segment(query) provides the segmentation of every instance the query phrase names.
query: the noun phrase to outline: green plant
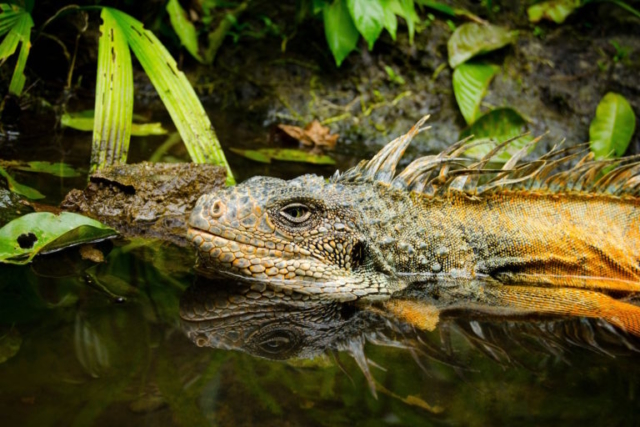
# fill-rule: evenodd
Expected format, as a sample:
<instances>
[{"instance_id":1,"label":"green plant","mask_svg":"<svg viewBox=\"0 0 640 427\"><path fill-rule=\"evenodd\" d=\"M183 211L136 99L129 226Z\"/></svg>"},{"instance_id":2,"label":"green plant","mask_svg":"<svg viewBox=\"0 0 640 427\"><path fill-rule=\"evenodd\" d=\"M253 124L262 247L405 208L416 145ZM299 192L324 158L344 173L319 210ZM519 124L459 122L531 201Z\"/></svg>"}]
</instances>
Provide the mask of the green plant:
<instances>
[{"instance_id":1,"label":"green plant","mask_svg":"<svg viewBox=\"0 0 640 427\"><path fill-rule=\"evenodd\" d=\"M635 131L636 119L634 112L627 100L620 94L609 92L603 98L598 105L595 116L589 128L590 144L591 150L597 159L622 156L626 150Z\"/></svg>"},{"instance_id":2,"label":"green plant","mask_svg":"<svg viewBox=\"0 0 640 427\"><path fill-rule=\"evenodd\" d=\"M31 46L30 38L31 30L34 24L30 13L33 6L33 1L28 1L21 5L5 3L0 4L0 36L7 34L0 46L0 64L4 63L16 50L19 44L21 44L20 51L9 87L9 92L15 95L21 95L25 82L25 78L24 71Z\"/></svg>"},{"instance_id":3,"label":"green plant","mask_svg":"<svg viewBox=\"0 0 640 427\"><path fill-rule=\"evenodd\" d=\"M636 17L640 18L640 12L632 7L624 1L616 0L549 0L534 4L528 8L527 12L530 21L536 23L544 19L552 21L559 24L564 22L569 15L579 8L591 4L605 2L610 3L622 8Z\"/></svg>"}]
</instances>

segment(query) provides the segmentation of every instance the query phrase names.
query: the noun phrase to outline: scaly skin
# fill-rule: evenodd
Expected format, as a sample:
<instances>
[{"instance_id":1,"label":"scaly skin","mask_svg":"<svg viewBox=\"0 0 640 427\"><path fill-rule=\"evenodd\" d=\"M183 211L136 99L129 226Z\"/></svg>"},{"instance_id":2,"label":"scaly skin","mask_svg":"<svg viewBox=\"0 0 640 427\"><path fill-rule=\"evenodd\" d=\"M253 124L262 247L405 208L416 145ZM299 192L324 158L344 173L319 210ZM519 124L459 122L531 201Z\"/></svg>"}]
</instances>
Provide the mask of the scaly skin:
<instances>
[{"instance_id":1,"label":"scaly skin","mask_svg":"<svg viewBox=\"0 0 640 427\"><path fill-rule=\"evenodd\" d=\"M394 175L397 161L409 140L418 128L391 144L373 160L329 182L310 174L289 181L260 177L210 195L202 196L190 218L189 238L198 248L201 270L218 271L337 300L383 299L414 282L432 282L434 291L455 299L544 313L599 317L605 312L612 323L640 335L640 308L593 291L620 294L640 291L640 200L635 193L635 163L609 172L604 183L592 177L607 164L586 159L569 172L581 173L575 183L561 173L542 180L549 171L539 169L524 180L520 174L551 161L546 157L515 170L515 159L504 173L528 185L501 184L482 191L476 183L470 186L455 180L483 173L484 162L451 173L455 155L437 157L449 162L428 182L423 164L431 158L419 159L398 175ZM518 296L522 285L534 286L526 299ZM485 284L502 286L499 292L487 291Z\"/></svg>"}]
</instances>

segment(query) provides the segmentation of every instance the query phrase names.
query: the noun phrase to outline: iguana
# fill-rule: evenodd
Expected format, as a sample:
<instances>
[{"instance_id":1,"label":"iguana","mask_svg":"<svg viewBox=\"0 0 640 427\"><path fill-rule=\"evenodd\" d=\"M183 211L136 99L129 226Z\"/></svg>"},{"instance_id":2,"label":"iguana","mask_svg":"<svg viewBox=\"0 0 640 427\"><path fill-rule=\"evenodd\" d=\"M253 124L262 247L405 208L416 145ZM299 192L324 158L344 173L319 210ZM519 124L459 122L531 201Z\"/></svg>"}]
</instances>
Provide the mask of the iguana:
<instances>
[{"instance_id":1,"label":"iguana","mask_svg":"<svg viewBox=\"0 0 640 427\"><path fill-rule=\"evenodd\" d=\"M198 249L200 270L221 272L247 280L271 283L287 289L336 300L380 301L414 283L423 283L430 294L445 305L459 305L493 311L510 310L518 312L580 316L602 318L633 334L640 335L640 308L621 299L640 291L640 164L637 157L598 161L581 146L568 148L554 147L548 154L529 162L521 161L537 138L517 152L499 169L488 168L495 157L510 141L499 145L478 162L461 157L470 145L464 139L437 155L418 158L400 172L396 172L398 162L413 137L423 129L425 117L406 134L389 143L375 157L327 180L311 174L288 180L254 176L242 184L200 197L189 219L188 237ZM400 316L420 322L422 308L409 302L394 309Z\"/></svg>"}]
</instances>

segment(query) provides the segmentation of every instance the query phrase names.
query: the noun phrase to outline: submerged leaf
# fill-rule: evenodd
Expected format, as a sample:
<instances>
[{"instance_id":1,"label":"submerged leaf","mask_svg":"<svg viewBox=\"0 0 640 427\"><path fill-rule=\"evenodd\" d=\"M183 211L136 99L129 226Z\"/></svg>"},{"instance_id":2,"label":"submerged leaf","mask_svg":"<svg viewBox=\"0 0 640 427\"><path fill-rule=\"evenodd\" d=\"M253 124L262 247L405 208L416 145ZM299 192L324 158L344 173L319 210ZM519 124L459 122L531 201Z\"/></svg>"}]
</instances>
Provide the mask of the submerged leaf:
<instances>
[{"instance_id":1,"label":"submerged leaf","mask_svg":"<svg viewBox=\"0 0 640 427\"><path fill-rule=\"evenodd\" d=\"M595 154L596 159L609 158L612 154L617 157L622 156L626 150L635 131L636 118L632 108L628 102L623 96L609 91L600 102L596 111L596 115L591 124L589 130L591 151Z\"/></svg>"},{"instance_id":2,"label":"submerged leaf","mask_svg":"<svg viewBox=\"0 0 640 427\"><path fill-rule=\"evenodd\" d=\"M481 101L484 96L491 81L499 69L496 65L477 63L465 63L459 66L454 71L452 79L454 92L458 105L467 123L472 124L476 119Z\"/></svg>"},{"instance_id":3,"label":"submerged leaf","mask_svg":"<svg viewBox=\"0 0 640 427\"><path fill-rule=\"evenodd\" d=\"M22 344L22 338L18 330L13 326L9 331L0 335L0 364L5 362L17 354Z\"/></svg>"},{"instance_id":4,"label":"submerged leaf","mask_svg":"<svg viewBox=\"0 0 640 427\"><path fill-rule=\"evenodd\" d=\"M346 5L345 0L337 0L332 4L328 3L324 4L323 13L326 39L338 67L339 67L348 54L355 49L359 36L358 30L355 25L350 15Z\"/></svg>"},{"instance_id":5,"label":"submerged leaf","mask_svg":"<svg viewBox=\"0 0 640 427\"><path fill-rule=\"evenodd\" d=\"M380 35L385 24L385 13L380 0L346 0L347 6L356 28L363 36L368 43L370 51Z\"/></svg>"},{"instance_id":6,"label":"submerged leaf","mask_svg":"<svg viewBox=\"0 0 640 427\"><path fill-rule=\"evenodd\" d=\"M0 176L3 176L7 181L8 186L11 191L17 194L21 195L30 199L40 199L46 197L37 190L27 186L19 183L0 166Z\"/></svg>"},{"instance_id":7,"label":"submerged leaf","mask_svg":"<svg viewBox=\"0 0 640 427\"><path fill-rule=\"evenodd\" d=\"M515 40L515 33L498 26L488 24L484 25L476 23L465 23L457 28L448 41L448 45L449 65L454 68L473 57L499 49L511 43Z\"/></svg>"},{"instance_id":8,"label":"submerged leaf","mask_svg":"<svg viewBox=\"0 0 640 427\"><path fill-rule=\"evenodd\" d=\"M77 214L64 212L58 215L47 212L38 212L25 215L10 222L0 229L0 262L19 264L26 264L37 254L43 252L49 252L80 244L102 240L117 235L114 230L93 219Z\"/></svg>"},{"instance_id":9,"label":"submerged leaf","mask_svg":"<svg viewBox=\"0 0 640 427\"><path fill-rule=\"evenodd\" d=\"M84 131L92 131L94 123L93 110L87 110L91 113L90 117L86 115L86 112L74 113L66 113L61 116L61 125L77 130ZM140 124L136 123L132 123L131 128L131 136L163 135L169 133L166 129L162 127L162 123L158 122L154 122L152 123L144 123Z\"/></svg>"},{"instance_id":10,"label":"submerged leaf","mask_svg":"<svg viewBox=\"0 0 640 427\"><path fill-rule=\"evenodd\" d=\"M231 151L249 159L263 163L271 163L272 160L299 162L303 162L315 164L322 164L331 165L335 164L335 160L326 155L317 154L295 149L290 149L268 148L256 150L247 150L231 148Z\"/></svg>"},{"instance_id":11,"label":"submerged leaf","mask_svg":"<svg viewBox=\"0 0 640 427\"><path fill-rule=\"evenodd\" d=\"M551 20L558 24L563 23L568 16L576 9L580 7L581 3L581 0L551 0L532 5L527 10L529 21L536 23L543 19Z\"/></svg>"},{"instance_id":12,"label":"submerged leaf","mask_svg":"<svg viewBox=\"0 0 640 427\"><path fill-rule=\"evenodd\" d=\"M167 4L166 9L169 15L171 24L180 41L182 44L192 56L200 62L204 62L198 51L198 36L194 25L188 18L186 11L183 9L178 0L170 0Z\"/></svg>"},{"instance_id":13,"label":"submerged leaf","mask_svg":"<svg viewBox=\"0 0 640 427\"><path fill-rule=\"evenodd\" d=\"M469 142L475 144L480 142L480 145L475 146L465 151L465 155L473 158L482 158L498 144L512 138L521 137L514 140L501 152L493 159L496 161L502 161L506 162L516 152L523 147L531 140L531 136L527 135L523 135L526 131L526 121L516 110L509 108L500 108L491 111L477 119L469 128L462 132L460 137L464 138L474 134L474 138Z\"/></svg>"}]
</instances>

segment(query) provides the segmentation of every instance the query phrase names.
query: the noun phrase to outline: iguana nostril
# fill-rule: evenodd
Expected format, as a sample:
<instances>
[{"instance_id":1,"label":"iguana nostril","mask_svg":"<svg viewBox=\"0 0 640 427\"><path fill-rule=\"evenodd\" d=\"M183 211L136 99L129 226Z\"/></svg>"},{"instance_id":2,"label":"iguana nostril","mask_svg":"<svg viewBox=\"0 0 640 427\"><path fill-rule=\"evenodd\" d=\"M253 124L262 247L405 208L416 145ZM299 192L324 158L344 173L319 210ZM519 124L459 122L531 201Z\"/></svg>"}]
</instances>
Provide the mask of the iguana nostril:
<instances>
[{"instance_id":1,"label":"iguana nostril","mask_svg":"<svg viewBox=\"0 0 640 427\"><path fill-rule=\"evenodd\" d=\"M220 218L224 213L226 209L226 208L225 204L221 201L220 200L216 200L212 205L210 209L210 212L213 218Z\"/></svg>"}]
</instances>

